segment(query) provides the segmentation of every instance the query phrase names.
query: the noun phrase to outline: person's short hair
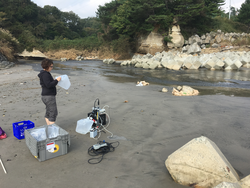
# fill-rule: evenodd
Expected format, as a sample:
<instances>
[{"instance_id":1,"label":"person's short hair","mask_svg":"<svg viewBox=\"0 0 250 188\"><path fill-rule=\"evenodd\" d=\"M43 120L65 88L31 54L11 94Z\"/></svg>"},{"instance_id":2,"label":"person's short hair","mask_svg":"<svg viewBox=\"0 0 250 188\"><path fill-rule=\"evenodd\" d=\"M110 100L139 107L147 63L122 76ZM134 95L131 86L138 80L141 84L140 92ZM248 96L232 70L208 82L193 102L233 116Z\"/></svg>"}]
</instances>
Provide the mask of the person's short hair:
<instances>
[{"instance_id":1,"label":"person's short hair","mask_svg":"<svg viewBox=\"0 0 250 188\"><path fill-rule=\"evenodd\" d=\"M53 65L53 61L50 59L45 58L44 60L43 58L43 61L41 63L42 68L46 70L48 70L51 65Z\"/></svg>"}]
</instances>

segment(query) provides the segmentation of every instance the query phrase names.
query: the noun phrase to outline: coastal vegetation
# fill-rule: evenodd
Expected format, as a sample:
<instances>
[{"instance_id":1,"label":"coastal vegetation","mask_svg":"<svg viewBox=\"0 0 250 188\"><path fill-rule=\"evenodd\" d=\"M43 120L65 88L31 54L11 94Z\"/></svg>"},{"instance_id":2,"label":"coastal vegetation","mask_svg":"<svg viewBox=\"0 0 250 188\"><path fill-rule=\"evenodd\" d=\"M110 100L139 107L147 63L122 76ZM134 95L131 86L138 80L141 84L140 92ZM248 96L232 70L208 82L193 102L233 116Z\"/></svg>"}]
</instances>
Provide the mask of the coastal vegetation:
<instances>
[{"instance_id":1,"label":"coastal vegetation","mask_svg":"<svg viewBox=\"0 0 250 188\"><path fill-rule=\"evenodd\" d=\"M140 36L149 34L152 31L156 31L164 36L167 43L172 39L168 37L169 30L174 23L180 25L182 34L185 39L194 34L201 35L211 31L220 29L224 32L249 32L250 22L250 0L244 2L239 10L232 7L231 19L228 19L228 14L221 10L221 6L225 3L225 0L126 0L114 0L102 6L99 6L96 12L96 17L91 17L82 19L72 11L68 12L62 12L56 7L47 5L42 8L38 6L30 0L0 0L0 40L0 52L7 53L20 52L26 49L31 52L34 48L44 52L55 50L64 50L71 49L92 51L96 51L105 49L113 53L122 53L130 51L135 52L136 41Z\"/></svg>"}]
</instances>

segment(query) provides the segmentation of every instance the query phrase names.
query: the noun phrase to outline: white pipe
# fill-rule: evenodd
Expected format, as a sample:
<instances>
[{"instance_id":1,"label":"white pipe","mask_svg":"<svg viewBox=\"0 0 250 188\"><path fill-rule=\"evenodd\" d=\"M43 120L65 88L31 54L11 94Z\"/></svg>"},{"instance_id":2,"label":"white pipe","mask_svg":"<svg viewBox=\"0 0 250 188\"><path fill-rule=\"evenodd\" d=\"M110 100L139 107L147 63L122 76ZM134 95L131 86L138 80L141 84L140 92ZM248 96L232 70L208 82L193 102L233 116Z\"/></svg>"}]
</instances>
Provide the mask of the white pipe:
<instances>
[{"instance_id":1,"label":"white pipe","mask_svg":"<svg viewBox=\"0 0 250 188\"><path fill-rule=\"evenodd\" d=\"M6 174L7 174L6 170L2 162L1 158L0 157L0 162L5 173Z\"/></svg>"}]
</instances>

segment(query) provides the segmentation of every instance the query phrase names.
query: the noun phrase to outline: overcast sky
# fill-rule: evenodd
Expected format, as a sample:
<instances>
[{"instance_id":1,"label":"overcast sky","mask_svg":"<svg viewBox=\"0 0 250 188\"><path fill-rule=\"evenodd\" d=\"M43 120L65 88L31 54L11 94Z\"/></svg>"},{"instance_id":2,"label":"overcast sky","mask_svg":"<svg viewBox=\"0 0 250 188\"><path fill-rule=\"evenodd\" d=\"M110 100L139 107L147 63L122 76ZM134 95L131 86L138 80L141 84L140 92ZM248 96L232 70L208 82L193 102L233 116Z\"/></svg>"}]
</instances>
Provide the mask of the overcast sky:
<instances>
[{"instance_id":1,"label":"overcast sky","mask_svg":"<svg viewBox=\"0 0 250 188\"><path fill-rule=\"evenodd\" d=\"M105 5L103 4L113 1L111 0L30 0L32 1L38 5L38 6L43 7L46 5L55 6L60 10L64 12L67 12L72 11L76 14L81 18L93 17L97 16L95 12L97 11L99 5ZM224 9L227 13L229 10L229 5L230 1L231 1L231 6L232 6L239 9L241 5L241 4L245 2L245 0L231 0L226 0L226 5L223 6L223 11Z\"/></svg>"}]
</instances>

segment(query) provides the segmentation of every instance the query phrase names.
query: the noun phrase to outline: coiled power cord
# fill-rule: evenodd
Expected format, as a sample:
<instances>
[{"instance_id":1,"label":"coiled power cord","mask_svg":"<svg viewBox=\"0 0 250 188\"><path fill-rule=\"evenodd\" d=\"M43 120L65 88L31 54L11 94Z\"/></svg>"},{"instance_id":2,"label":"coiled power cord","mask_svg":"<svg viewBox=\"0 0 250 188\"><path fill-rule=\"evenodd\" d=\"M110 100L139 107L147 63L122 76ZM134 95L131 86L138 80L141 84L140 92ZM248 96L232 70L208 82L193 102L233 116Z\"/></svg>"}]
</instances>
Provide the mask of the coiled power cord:
<instances>
[{"instance_id":1,"label":"coiled power cord","mask_svg":"<svg viewBox=\"0 0 250 188\"><path fill-rule=\"evenodd\" d=\"M103 159L104 155L110 152L112 152L118 147L120 143L118 141L110 143L104 141L100 141L96 144L102 144L106 143L106 146L101 147L98 149L94 149L94 148L92 145L88 150L88 154L91 156L97 156L101 155L101 156L97 158L93 158L95 157L89 159L88 162L90 164L96 164L100 163ZM113 146L113 144L118 144L115 146Z\"/></svg>"}]
</instances>

